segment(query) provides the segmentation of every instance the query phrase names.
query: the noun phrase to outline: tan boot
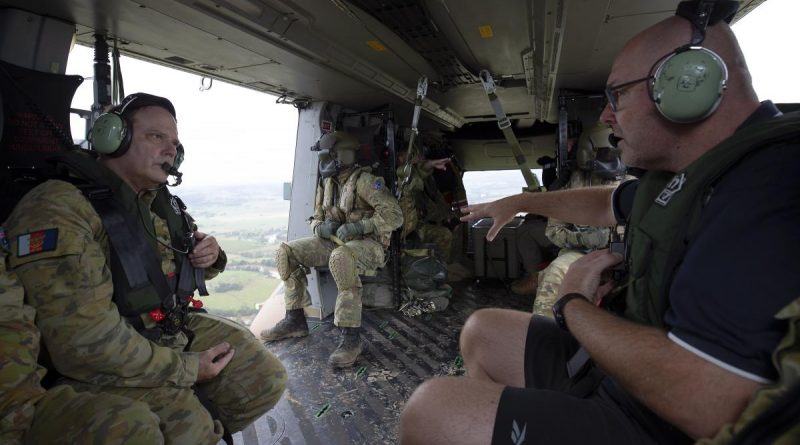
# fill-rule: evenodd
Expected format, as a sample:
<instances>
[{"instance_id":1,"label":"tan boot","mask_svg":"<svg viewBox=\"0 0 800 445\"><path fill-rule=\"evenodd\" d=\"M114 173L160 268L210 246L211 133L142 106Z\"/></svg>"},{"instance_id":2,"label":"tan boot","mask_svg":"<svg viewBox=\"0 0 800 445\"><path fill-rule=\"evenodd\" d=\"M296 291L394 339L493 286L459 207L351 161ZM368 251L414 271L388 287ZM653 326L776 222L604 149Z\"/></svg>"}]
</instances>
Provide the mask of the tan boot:
<instances>
[{"instance_id":1,"label":"tan boot","mask_svg":"<svg viewBox=\"0 0 800 445\"><path fill-rule=\"evenodd\" d=\"M348 328L341 328L341 340L336 350L329 356L329 364L337 368L351 367L354 364L363 349L363 341L360 336L361 327Z\"/></svg>"},{"instance_id":2,"label":"tan boot","mask_svg":"<svg viewBox=\"0 0 800 445\"><path fill-rule=\"evenodd\" d=\"M519 295L535 295L538 284L537 275L535 274L529 274L524 277L519 279L512 282L510 288L513 293Z\"/></svg>"},{"instance_id":3,"label":"tan boot","mask_svg":"<svg viewBox=\"0 0 800 445\"><path fill-rule=\"evenodd\" d=\"M273 328L263 330L260 335L262 341L266 342L270 342L293 337L300 337L307 336L309 333L307 322L304 314L303 309L286 310L286 315L284 319L277 323Z\"/></svg>"}]
</instances>

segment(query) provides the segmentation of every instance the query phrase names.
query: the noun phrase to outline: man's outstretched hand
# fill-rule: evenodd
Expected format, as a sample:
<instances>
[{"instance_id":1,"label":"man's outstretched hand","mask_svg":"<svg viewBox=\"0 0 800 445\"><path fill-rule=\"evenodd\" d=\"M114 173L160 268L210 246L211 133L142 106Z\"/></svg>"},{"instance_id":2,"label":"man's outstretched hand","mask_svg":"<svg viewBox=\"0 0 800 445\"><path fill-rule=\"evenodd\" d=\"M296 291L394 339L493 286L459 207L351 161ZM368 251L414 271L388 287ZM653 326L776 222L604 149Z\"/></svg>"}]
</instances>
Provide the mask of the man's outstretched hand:
<instances>
[{"instance_id":1,"label":"man's outstretched hand","mask_svg":"<svg viewBox=\"0 0 800 445\"><path fill-rule=\"evenodd\" d=\"M461 210L464 215L459 219L462 221L473 221L481 218L488 217L493 218L493 223L486 236L487 241L493 241L496 236L502 228L514 218L518 212L518 210L511 196L491 202L464 206Z\"/></svg>"},{"instance_id":2,"label":"man's outstretched hand","mask_svg":"<svg viewBox=\"0 0 800 445\"><path fill-rule=\"evenodd\" d=\"M224 369L233 358L235 351L230 344L223 342L207 350L200 353L200 359L197 382L203 382L214 378Z\"/></svg>"}]
</instances>

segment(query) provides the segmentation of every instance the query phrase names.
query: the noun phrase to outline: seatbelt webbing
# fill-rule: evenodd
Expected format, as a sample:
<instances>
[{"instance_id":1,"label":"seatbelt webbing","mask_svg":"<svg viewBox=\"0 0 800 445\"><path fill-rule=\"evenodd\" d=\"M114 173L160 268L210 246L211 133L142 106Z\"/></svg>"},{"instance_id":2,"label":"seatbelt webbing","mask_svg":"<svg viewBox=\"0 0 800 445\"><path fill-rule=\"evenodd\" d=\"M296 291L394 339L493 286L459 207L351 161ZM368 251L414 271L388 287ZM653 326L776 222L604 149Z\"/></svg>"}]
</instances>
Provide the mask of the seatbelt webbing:
<instances>
[{"instance_id":1,"label":"seatbelt webbing","mask_svg":"<svg viewBox=\"0 0 800 445\"><path fill-rule=\"evenodd\" d=\"M154 287L159 296L163 306L168 309L174 307L176 302L174 293L170 290L169 286L160 266L161 262L138 226L129 224L124 217L124 213L113 199L110 190L107 194L98 195L88 192L84 192L101 219L108 235L112 248L119 259L131 288L136 289L146 286L148 282Z\"/></svg>"},{"instance_id":2,"label":"seatbelt webbing","mask_svg":"<svg viewBox=\"0 0 800 445\"><path fill-rule=\"evenodd\" d=\"M503 110L501 102L495 92L496 88L495 84L491 75L487 70L481 70L479 74L482 84L486 92L497 119L498 125L511 149L517 164L525 180L528 190L533 191L541 191L541 186L528 165L519 142L514 133L510 121Z\"/></svg>"},{"instance_id":3,"label":"seatbelt webbing","mask_svg":"<svg viewBox=\"0 0 800 445\"><path fill-rule=\"evenodd\" d=\"M417 154L416 147L414 143L418 132L418 122L421 112L423 101L427 93L427 78L423 76L418 79L417 92L415 100L414 111L412 119L411 133L407 152L406 161L403 167L404 176L403 181L398 188L398 200L402 197L405 188L411 179L412 169L412 162Z\"/></svg>"}]
</instances>

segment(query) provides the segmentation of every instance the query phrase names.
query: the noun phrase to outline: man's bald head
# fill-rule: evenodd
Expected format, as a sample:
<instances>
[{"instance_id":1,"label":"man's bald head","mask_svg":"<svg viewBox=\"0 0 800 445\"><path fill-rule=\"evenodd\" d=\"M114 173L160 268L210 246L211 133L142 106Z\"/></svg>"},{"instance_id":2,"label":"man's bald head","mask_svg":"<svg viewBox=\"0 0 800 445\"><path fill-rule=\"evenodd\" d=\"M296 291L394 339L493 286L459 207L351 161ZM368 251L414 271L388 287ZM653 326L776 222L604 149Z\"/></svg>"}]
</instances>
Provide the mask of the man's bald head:
<instances>
[{"instance_id":1,"label":"man's bald head","mask_svg":"<svg viewBox=\"0 0 800 445\"><path fill-rule=\"evenodd\" d=\"M639 33L627 43L615 61L614 66L620 65L626 68L627 74L630 78L637 78L647 76L655 64L678 48L687 44L691 41L692 31L692 24L685 19L676 16L662 21ZM743 56L733 32L727 24L723 22L706 29L706 38L700 45L713 51L719 55L728 67L729 75L729 84L733 89L737 90L735 94L756 95L752 90L751 79ZM609 78L610 84L619 83L619 80ZM612 69L612 74L617 70Z\"/></svg>"},{"instance_id":2,"label":"man's bald head","mask_svg":"<svg viewBox=\"0 0 800 445\"><path fill-rule=\"evenodd\" d=\"M614 61L607 85L618 85L638 79L643 81L617 91L616 110L606 107L601 117L602 121L611 126L620 142L625 163L640 168L676 171L684 167L733 133L759 105L758 99L752 87L749 72L735 37L727 24L722 22L706 28L706 38L700 45L720 55L728 69L728 82L718 107L708 118L692 123L674 123L661 115L651 97L647 76L652 75L656 64L679 48L691 42L693 29L690 21L680 17L672 17L654 25L638 34L629 41Z\"/></svg>"}]
</instances>

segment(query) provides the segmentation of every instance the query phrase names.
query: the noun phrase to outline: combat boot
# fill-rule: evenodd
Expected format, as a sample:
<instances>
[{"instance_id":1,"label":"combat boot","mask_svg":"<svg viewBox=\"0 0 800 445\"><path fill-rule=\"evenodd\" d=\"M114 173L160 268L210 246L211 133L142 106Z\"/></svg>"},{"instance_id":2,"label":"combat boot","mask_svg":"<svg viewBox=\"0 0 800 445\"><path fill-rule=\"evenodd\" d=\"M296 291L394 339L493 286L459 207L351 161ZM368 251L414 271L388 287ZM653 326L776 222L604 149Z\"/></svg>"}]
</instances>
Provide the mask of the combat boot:
<instances>
[{"instance_id":1,"label":"combat boot","mask_svg":"<svg viewBox=\"0 0 800 445\"><path fill-rule=\"evenodd\" d=\"M353 365L363 349L363 341L360 336L361 327L345 327L341 329L341 339L337 348L329 357L329 364L335 367L340 368L349 367Z\"/></svg>"},{"instance_id":2,"label":"combat boot","mask_svg":"<svg viewBox=\"0 0 800 445\"><path fill-rule=\"evenodd\" d=\"M308 335L309 331L303 309L299 309L287 310L285 318L276 324L273 328L264 330L260 333L261 341L270 342L293 337L303 337Z\"/></svg>"}]
</instances>

